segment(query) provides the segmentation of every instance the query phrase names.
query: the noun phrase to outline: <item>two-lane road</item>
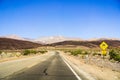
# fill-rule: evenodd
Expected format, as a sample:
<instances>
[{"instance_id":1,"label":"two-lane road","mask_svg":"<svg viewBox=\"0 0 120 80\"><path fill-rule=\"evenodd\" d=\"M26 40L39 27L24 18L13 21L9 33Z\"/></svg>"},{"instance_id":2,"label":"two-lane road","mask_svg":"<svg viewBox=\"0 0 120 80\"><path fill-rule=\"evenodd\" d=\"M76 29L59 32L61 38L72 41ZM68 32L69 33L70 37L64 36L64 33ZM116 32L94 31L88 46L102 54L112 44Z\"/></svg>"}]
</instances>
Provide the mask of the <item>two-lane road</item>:
<instances>
[{"instance_id":1,"label":"two-lane road","mask_svg":"<svg viewBox=\"0 0 120 80\"><path fill-rule=\"evenodd\" d=\"M34 66L27 66L27 68L19 71L13 74L8 76L8 77L3 78L3 80L78 80L74 73L73 72L64 61L59 54L59 53L54 52L54 55L51 56L44 61L38 63L38 64L34 65L34 63L36 62L32 62L31 65L33 64ZM19 65L20 66L23 66L21 65L23 64ZM46 58L45 56L44 58ZM17 63L19 64L19 62Z\"/></svg>"}]
</instances>

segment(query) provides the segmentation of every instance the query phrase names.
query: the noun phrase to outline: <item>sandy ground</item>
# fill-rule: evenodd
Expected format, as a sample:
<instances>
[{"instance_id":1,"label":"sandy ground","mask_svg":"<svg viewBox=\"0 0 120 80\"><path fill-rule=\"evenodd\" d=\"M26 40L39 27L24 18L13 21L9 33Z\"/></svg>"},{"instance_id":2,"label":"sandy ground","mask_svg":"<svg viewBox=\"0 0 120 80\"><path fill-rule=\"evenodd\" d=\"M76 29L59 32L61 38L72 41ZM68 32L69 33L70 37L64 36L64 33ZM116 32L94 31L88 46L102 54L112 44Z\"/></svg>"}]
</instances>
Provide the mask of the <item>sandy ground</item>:
<instances>
[{"instance_id":1,"label":"sandy ground","mask_svg":"<svg viewBox=\"0 0 120 80\"><path fill-rule=\"evenodd\" d=\"M77 67L81 69L91 75L97 80L120 80L120 72L113 71L110 69L101 67L94 65L87 64L82 60L78 58L75 56L70 55L66 53L62 53L63 57L64 56L70 61L76 65L77 65Z\"/></svg>"},{"instance_id":2,"label":"sandy ground","mask_svg":"<svg viewBox=\"0 0 120 80\"><path fill-rule=\"evenodd\" d=\"M32 57L41 55L43 54L36 54L34 55L30 55L17 57L18 56L12 57L4 58L0 58L0 63L3 62L12 60L16 60L19 59Z\"/></svg>"}]
</instances>

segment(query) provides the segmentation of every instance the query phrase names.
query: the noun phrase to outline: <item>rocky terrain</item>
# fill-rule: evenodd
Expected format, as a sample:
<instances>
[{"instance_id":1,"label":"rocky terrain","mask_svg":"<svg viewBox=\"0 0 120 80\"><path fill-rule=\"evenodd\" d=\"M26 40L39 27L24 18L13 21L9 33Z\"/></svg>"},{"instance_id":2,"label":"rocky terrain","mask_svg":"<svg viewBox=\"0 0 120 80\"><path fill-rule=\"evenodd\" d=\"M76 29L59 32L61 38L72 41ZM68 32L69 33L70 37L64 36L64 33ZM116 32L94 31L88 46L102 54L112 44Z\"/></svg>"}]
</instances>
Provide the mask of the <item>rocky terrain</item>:
<instances>
[{"instance_id":1,"label":"rocky terrain","mask_svg":"<svg viewBox=\"0 0 120 80\"><path fill-rule=\"evenodd\" d=\"M98 40L94 41L67 41L59 42L51 44L48 44L48 46L59 46L63 45L61 46L71 45L80 46L84 46L90 48L99 48L100 43L103 41L105 41L109 46L109 48L114 47L118 47L116 48L120 47L120 40Z\"/></svg>"},{"instance_id":2,"label":"rocky terrain","mask_svg":"<svg viewBox=\"0 0 120 80\"><path fill-rule=\"evenodd\" d=\"M8 49L12 50L19 49L27 49L34 48L42 46L41 44L35 43L28 41L20 40L7 38L0 38L0 50Z\"/></svg>"}]
</instances>

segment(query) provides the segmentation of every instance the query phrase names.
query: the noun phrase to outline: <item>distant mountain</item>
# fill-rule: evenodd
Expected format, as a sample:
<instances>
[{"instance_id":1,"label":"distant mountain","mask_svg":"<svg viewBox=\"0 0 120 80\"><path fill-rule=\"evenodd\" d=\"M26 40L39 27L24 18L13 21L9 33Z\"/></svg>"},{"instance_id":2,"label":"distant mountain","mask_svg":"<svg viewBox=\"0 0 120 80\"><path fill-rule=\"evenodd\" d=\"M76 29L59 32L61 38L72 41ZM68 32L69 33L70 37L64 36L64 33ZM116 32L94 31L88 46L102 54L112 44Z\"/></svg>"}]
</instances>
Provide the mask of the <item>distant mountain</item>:
<instances>
[{"instance_id":1,"label":"distant mountain","mask_svg":"<svg viewBox=\"0 0 120 80\"><path fill-rule=\"evenodd\" d=\"M120 47L120 40L107 40L105 39L103 40L89 41L66 41L60 42L49 44L47 45L50 46L65 46L69 45L74 46L82 46L90 48L98 48L101 42L104 41L109 45L109 49L111 47Z\"/></svg>"},{"instance_id":2,"label":"distant mountain","mask_svg":"<svg viewBox=\"0 0 120 80\"><path fill-rule=\"evenodd\" d=\"M60 36L52 36L48 37L44 37L33 40L36 42L41 42L47 44L49 44L59 42L71 40L76 41L81 41L81 39L79 38L73 38Z\"/></svg>"},{"instance_id":3,"label":"distant mountain","mask_svg":"<svg viewBox=\"0 0 120 80\"><path fill-rule=\"evenodd\" d=\"M88 41L93 41L106 40L120 40L120 38L92 38L87 40Z\"/></svg>"},{"instance_id":4,"label":"distant mountain","mask_svg":"<svg viewBox=\"0 0 120 80\"><path fill-rule=\"evenodd\" d=\"M7 38L20 40L28 40L26 39L21 37L13 34L11 35L0 36L3 38Z\"/></svg>"},{"instance_id":5,"label":"distant mountain","mask_svg":"<svg viewBox=\"0 0 120 80\"><path fill-rule=\"evenodd\" d=\"M35 39L25 38L21 37L17 35L11 34L13 35L10 35L0 36L0 38L7 38L19 40L28 41L41 44L45 44L39 41L35 41Z\"/></svg>"},{"instance_id":6,"label":"distant mountain","mask_svg":"<svg viewBox=\"0 0 120 80\"><path fill-rule=\"evenodd\" d=\"M42 44L34 43L33 42L20 40L7 38L0 38L0 50L6 49L10 50L8 49L12 50L19 49L25 49L36 48L42 46Z\"/></svg>"},{"instance_id":7,"label":"distant mountain","mask_svg":"<svg viewBox=\"0 0 120 80\"><path fill-rule=\"evenodd\" d=\"M39 43L40 42L46 44L52 44L66 41L84 41L82 42L87 41L95 41L108 40L120 40L119 38L94 38L85 40L85 39L78 38L74 38L61 36L51 36L49 37L42 37L34 40L34 42L38 42Z\"/></svg>"}]
</instances>

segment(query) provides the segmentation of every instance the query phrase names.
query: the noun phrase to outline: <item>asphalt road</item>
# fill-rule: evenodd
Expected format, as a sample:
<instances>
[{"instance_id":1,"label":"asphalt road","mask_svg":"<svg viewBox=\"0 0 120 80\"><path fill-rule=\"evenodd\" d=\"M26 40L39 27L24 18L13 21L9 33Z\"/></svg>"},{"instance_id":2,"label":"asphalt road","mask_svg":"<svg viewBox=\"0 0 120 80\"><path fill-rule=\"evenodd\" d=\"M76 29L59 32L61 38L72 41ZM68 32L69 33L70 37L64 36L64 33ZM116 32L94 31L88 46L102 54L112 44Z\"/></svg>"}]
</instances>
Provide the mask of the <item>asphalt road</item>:
<instances>
[{"instance_id":1,"label":"asphalt road","mask_svg":"<svg viewBox=\"0 0 120 80\"><path fill-rule=\"evenodd\" d=\"M0 78L3 80L78 80L74 73L73 72L63 60L59 54L60 53L53 53L55 54L49 57L44 57L46 56L42 57L47 59L43 61L40 61L38 59L36 64L35 62L37 61L32 62L31 60L31 65L29 66L26 67L28 68L23 68L23 69L16 72L4 78ZM21 63L19 66L23 66ZM28 61L27 59L26 63ZM24 65L26 66L25 63ZM35 58L34 59L35 61Z\"/></svg>"}]
</instances>

